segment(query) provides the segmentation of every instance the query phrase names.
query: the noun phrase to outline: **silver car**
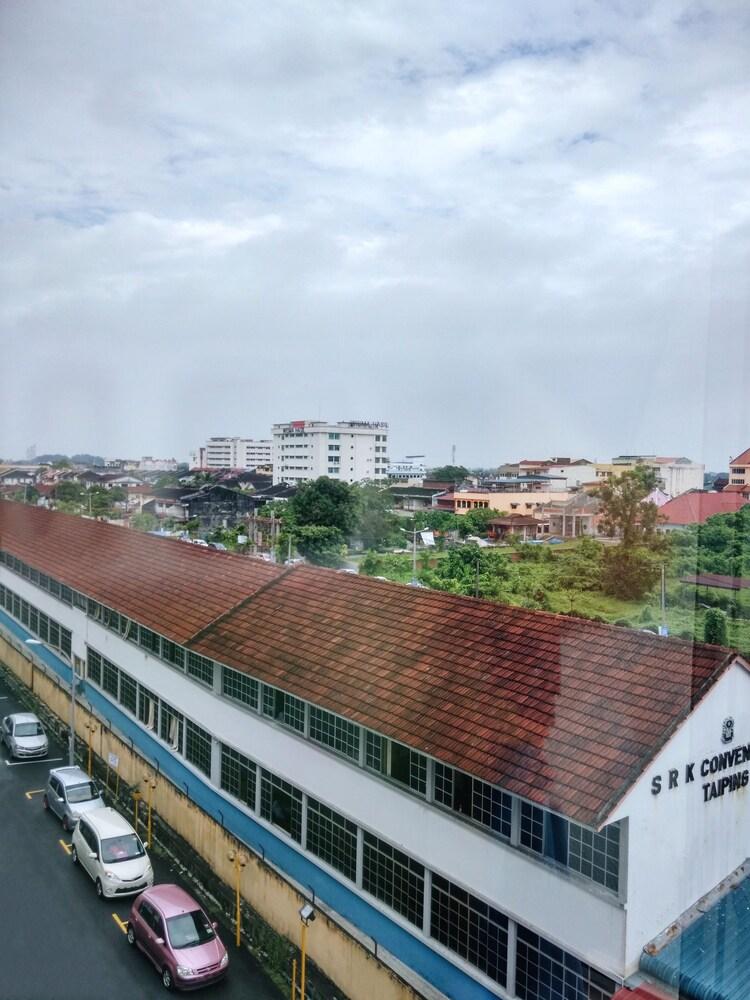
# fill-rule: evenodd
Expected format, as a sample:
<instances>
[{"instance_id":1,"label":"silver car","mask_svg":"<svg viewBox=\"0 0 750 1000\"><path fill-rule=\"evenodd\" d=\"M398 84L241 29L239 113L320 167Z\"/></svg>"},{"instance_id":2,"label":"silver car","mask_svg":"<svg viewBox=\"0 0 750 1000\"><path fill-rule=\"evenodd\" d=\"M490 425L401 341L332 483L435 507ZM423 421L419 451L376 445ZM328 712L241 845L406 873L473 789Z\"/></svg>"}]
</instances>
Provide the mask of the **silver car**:
<instances>
[{"instance_id":1,"label":"silver car","mask_svg":"<svg viewBox=\"0 0 750 1000\"><path fill-rule=\"evenodd\" d=\"M92 810L104 807L105 804L98 786L79 766L67 766L50 770L43 798L43 806L61 819L63 827L66 831L72 830L81 815Z\"/></svg>"},{"instance_id":2,"label":"silver car","mask_svg":"<svg viewBox=\"0 0 750 1000\"><path fill-rule=\"evenodd\" d=\"M1 728L2 740L5 744L11 757L22 759L42 758L48 754L48 739L41 723L37 716L31 713L16 713L7 716L3 719Z\"/></svg>"}]
</instances>

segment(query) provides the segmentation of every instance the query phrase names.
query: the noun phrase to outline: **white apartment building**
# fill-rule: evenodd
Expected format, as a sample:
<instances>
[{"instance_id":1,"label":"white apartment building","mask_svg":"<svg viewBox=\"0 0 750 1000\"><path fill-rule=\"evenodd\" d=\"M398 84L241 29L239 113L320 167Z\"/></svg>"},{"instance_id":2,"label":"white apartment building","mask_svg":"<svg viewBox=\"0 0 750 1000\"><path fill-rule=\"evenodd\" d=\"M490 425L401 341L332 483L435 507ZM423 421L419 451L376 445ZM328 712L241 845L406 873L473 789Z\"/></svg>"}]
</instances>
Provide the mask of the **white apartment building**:
<instances>
[{"instance_id":1,"label":"white apartment building","mask_svg":"<svg viewBox=\"0 0 750 1000\"><path fill-rule=\"evenodd\" d=\"M387 475L390 480L400 482L408 483L414 485L418 485L426 478L427 472L424 461L424 455L407 455L404 459L390 464L387 469Z\"/></svg>"},{"instance_id":2,"label":"white apartment building","mask_svg":"<svg viewBox=\"0 0 750 1000\"><path fill-rule=\"evenodd\" d=\"M246 439L238 437L212 437L197 451L195 464L202 469L249 469L271 465L272 443L270 439Z\"/></svg>"},{"instance_id":3,"label":"white apartment building","mask_svg":"<svg viewBox=\"0 0 750 1000\"><path fill-rule=\"evenodd\" d=\"M292 485L324 476L350 483L367 480L386 481L388 471L388 422L342 421L335 423L301 420L272 425L273 445L272 449L273 483L287 483Z\"/></svg>"},{"instance_id":4,"label":"white apartment building","mask_svg":"<svg viewBox=\"0 0 750 1000\"><path fill-rule=\"evenodd\" d=\"M705 464L695 462L685 457L665 457L649 455L623 455L612 458L612 466L632 468L638 465L642 465L654 471L657 478L657 486L674 498L690 490L703 490Z\"/></svg>"}]
</instances>

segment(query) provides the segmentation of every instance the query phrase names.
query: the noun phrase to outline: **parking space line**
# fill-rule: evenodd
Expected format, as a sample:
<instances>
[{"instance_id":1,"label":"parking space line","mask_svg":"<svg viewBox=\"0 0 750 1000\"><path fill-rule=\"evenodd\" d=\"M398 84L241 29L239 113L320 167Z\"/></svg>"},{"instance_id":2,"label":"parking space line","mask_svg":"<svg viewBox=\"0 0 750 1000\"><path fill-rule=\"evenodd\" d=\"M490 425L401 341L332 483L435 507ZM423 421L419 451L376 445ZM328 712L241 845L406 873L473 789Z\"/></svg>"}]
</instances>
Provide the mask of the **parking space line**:
<instances>
[{"instance_id":1,"label":"parking space line","mask_svg":"<svg viewBox=\"0 0 750 1000\"><path fill-rule=\"evenodd\" d=\"M22 761L12 761L5 759L6 766L17 766L41 763L49 763L62 761L64 759L62 758L40 758L32 760Z\"/></svg>"},{"instance_id":2,"label":"parking space line","mask_svg":"<svg viewBox=\"0 0 750 1000\"><path fill-rule=\"evenodd\" d=\"M115 922L119 928L123 933L127 933L127 922L122 921L116 913L112 913L112 917Z\"/></svg>"},{"instance_id":3,"label":"parking space line","mask_svg":"<svg viewBox=\"0 0 750 1000\"><path fill-rule=\"evenodd\" d=\"M63 839L59 839L59 843L69 856L71 853L72 847L72 843L70 844L66 843Z\"/></svg>"},{"instance_id":4,"label":"parking space line","mask_svg":"<svg viewBox=\"0 0 750 1000\"><path fill-rule=\"evenodd\" d=\"M42 793L45 789L36 789L30 790L25 792L25 797L29 800L31 800L32 796Z\"/></svg>"}]
</instances>

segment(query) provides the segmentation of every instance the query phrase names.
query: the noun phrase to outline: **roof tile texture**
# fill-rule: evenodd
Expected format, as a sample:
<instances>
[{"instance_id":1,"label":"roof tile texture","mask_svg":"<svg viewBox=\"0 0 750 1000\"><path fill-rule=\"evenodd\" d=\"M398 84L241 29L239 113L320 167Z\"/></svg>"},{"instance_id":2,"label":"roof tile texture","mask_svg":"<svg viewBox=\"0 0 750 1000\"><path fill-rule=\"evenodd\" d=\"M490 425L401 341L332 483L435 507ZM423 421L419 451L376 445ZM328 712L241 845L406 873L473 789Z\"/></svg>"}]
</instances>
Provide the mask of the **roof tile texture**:
<instances>
[{"instance_id":1,"label":"roof tile texture","mask_svg":"<svg viewBox=\"0 0 750 1000\"><path fill-rule=\"evenodd\" d=\"M0 501L0 546L33 566L168 637L213 658L581 822L598 826L701 696L732 661L732 651L571 618L303 566L285 570L251 559L181 544L100 523Z\"/></svg>"}]
</instances>

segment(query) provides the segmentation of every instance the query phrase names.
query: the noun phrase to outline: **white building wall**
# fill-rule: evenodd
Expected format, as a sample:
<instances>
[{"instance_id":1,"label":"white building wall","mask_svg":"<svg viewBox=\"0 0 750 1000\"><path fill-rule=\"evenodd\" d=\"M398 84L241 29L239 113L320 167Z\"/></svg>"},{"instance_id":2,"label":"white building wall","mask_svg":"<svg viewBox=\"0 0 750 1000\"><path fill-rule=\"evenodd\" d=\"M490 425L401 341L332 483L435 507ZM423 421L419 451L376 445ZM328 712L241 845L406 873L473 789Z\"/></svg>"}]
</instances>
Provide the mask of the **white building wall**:
<instances>
[{"instance_id":1,"label":"white building wall","mask_svg":"<svg viewBox=\"0 0 750 1000\"><path fill-rule=\"evenodd\" d=\"M201 467L208 468L221 468L244 469L254 468L260 465L267 465L271 464L272 443L270 439L245 439L237 437L210 438L204 447L199 450L201 457Z\"/></svg>"},{"instance_id":2,"label":"white building wall","mask_svg":"<svg viewBox=\"0 0 750 1000\"><path fill-rule=\"evenodd\" d=\"M258 715L211 693L208 689L65 604L0 565L0 581L73 632L73 653L85 659L87 643L143 685L218 738L379 836L393 843L418 861L492 903L514 919L608 973L622 976L624 962L626 909L612 895L581 879L558 874L551 866L476 829L361 768L322 749ZM387 907L381 907L389 917L415 933L415 928ZM464 963L452 952L443 952L477 978L477 969ZM284 839L285 833L274 827L275 834ZM381 905L363 892L375 906Z\"/></svg>"},{"instance_id":3,"label":"white building wall","mask_svg":"<svg viewBox=\"0 0 750 1000\"><path fill-rule=\"evenodd\" d=\"M739 663L726 673L676 733L607 821L629 816L628 911L626 938L626 973L634 973L643 947L750 855L750 786L705 802L703 786L706 782L750 768L748 763L708 777L700 777L701 761L750 741L750 675ZM721 738L723 721L730 716L734 718L735 740L725 745ZM694 781L685 785L685 767L695 762ZM661 776L662 788L658 795L652 794L652 778ZM670 768L677 771L678 787L668 788Z\"/></svg>"},{"instance_id":4,"label":"white building wall","mask_svg":"<svg viewBox=\"0 0 750 1000\"><path fill-rule=\"evenodd\" d=\"M274 425L272 454L273 482L295 484L323 476L350 483L368 480L385 481L387 477L388 424L384 423L348 422L329 423L322 421L296 421L290 423Z\"/></svg>"},{"instance_id":5,"label":"white building wall","mask_svg":"<svg viewBox=\"0 0 750 1000\"><path fill-rule=\"evenodd\" d=\"M688 465L675 463L659 467L659 473L664 482L664 490L673 497L677 496L689 490L703 490L704 481L705 465L694 463Z\"/></svg>"}]
</instances>

